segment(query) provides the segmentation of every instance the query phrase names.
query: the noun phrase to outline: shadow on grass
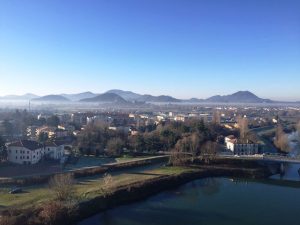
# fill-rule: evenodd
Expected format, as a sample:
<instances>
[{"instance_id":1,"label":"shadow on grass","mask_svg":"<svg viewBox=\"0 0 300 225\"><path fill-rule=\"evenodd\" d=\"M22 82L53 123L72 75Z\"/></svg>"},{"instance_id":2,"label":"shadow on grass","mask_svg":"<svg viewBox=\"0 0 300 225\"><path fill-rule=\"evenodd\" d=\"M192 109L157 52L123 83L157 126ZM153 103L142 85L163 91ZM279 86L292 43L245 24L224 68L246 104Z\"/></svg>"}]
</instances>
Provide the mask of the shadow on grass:
<instances>
[{"instance_id":1,"label":"shadow on grass","mask_svg":"<svg viewBox=\"0 0 300 225\"><path fill-rule=\"evenodd\" d=\"M141 175L156 176L160 176L164 174L155 173L143 172L131 172L126 174L137 175Z\"/></svg>"}]
</instances>

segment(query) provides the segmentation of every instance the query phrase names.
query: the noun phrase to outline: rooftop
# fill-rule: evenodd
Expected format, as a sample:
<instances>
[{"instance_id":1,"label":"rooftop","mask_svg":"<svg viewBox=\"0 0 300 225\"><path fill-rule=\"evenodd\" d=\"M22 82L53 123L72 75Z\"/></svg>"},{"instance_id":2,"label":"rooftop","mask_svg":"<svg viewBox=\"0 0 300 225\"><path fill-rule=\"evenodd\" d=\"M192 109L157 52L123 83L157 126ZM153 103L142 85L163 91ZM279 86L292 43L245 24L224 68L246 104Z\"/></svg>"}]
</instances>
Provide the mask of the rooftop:
<instances>
[{"instance_id":1,"label":"rooftop","mask_svg":"<svg viewBox=\"0 0 300 225\"><path fill-rule=\"evenodd\" d=\"M39 149L43 147L44 146L39 143L35 141L29 140L20 140L15 142L14 142L8 145L8 146L15 147L22 147L26 148L30 150L34 150Z\"/></svg>"}]
</instances>

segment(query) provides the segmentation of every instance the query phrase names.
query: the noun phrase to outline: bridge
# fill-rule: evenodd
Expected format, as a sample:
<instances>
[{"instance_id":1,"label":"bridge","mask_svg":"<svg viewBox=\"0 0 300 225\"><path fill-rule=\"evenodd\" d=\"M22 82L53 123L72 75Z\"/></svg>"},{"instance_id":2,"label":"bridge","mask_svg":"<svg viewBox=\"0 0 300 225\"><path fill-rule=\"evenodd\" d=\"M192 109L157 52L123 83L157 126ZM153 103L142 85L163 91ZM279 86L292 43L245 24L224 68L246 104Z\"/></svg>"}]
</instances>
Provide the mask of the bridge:
<instances>
[{"instance_id":1,"label":"bridge","mask_svg":"<svg viewBox=\"0 0 300 225\"><path fill-rule=\"evenodd\" d=\"M277 154L273 153L275 154L266 154L248 155L221 155L217 156L217 158L238 159L250 160L257 161L269 162L284 163L289 163L300 164L300 156L291 156L279 154Z\"/></svg>"},{"instance_id":2,"label":"bridge","mask_svg":"<svg viewBox=\"0 0 300 225\"><path fill-rule=\"evenodd\" d=\"M300 164L300 155L294 156L290 156L278 153L269 153L250 155L235 155L226 153L214 155L216 154L204 154L200 156L197 157L200 157L205 158L205 157L209 158L226 159L238 159L256 161L268 162L285 163L289 163ZM169 156L173 153L169 152L162 152L163 155L169 155ZM192 154L187 152L181 153L183 155L187 155L192 156Z\"/></svg>"}]
</instances>

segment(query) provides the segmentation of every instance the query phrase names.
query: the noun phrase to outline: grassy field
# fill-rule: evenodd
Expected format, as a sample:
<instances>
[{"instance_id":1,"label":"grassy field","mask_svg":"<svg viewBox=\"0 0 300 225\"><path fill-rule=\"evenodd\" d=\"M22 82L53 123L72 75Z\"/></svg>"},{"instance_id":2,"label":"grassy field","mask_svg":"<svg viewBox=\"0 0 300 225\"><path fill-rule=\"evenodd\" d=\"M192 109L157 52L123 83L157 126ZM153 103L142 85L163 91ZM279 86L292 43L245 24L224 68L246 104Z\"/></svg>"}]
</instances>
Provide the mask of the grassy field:
<instances>
[{"instance_id":1,"label":"grassy field","mask_svg":"<svg viewBox=\"0 0 300 225\"><path fill-rule=\"evenodd\" d=\"M63 172L80 169L88 167L94 167L109 163L126 162L147 158L148 157L131 157L125 155L125 156L117 158L98 157L90 156L84 156L80 157L76 163L72 164L67 164L63 169L62 165L56 162L45 162L39 163L35 165L17 165L13 164L5 163L0 164L0 178L10 178L12 177L17 178L27 177L33 175L45 175Z\"/></svg>"},{"instance_id":2,"label":"grassy field","mask_svg":"<svg viewBox=\"0 0 300 225\"><path fill-rule=\"evenodd\" d=\"M69 170L79 169L83 168L88 167L100 166L104 164L122 162L130 162L130 161L142 159L146 158L148 157L135 157L124 155L124 156L116 158L99 157L89 156L84 156L80 157L76 164L67 164L65 167L65 171L71 171Z\"/></svg>"},{"instance_id":3,"label":"grassy field","mask_svg":"<svg viewBox=\"0 0 300 225\"><path fill-rule=\"evenodd\" d=\"M66 171L83 168L85 167L89 167L100 166L103 164L114 162L116 162L116 160L112 158L97 157L91 156L81 156L75 164L67 164L65 167L65 171Z\"/></svg>"},{"instance_id":4,"label":"grassy field","mask_svg":"<svg viewBox=\"0 0 300 225\"><path fill-rule=\"evenodd\" d=\"M8 193L9 189L5 188L0 189L0 209L4 209L8 207L19 207L21 208L39 204L45 201L50 200L55 197L48 185L26 187L23 189L24 193L16 194L12 194L14 195ZM144 181L158 176L179 174L183 172L194 170L190 168L184 168L174 167L170 168L166 167L162 167L162 168L150 170L143 170L136 172L126 172L119 174L113 176L113 185L115 188L139 181ZM82 200L89 199L97 196L102 195L103 177L94 177L84 178L76 180L75 188L75 198Z\"/></svg>"},{"instance_id":5,"label":"grassy field","mask_svg":"<svg viewBox=\"0 0 300 225\"><path fill-rule=\"evenodd\" d=\"M263 137L264 134L269 134L275 132L275 128L274 126L270 126L270 127L261 128L253 130L258 136L260 140L260 145L261 143L264 149L262 150L265 152L269 152L276 153L277 151L277 150L271 142L271 141L266 138Z\"/></svg>"},{"instance_id":6,"label":"grassy field","mask_svg":"<svg viewBox=\"0 0 300 225\"><path fill-rule=\"evenodd\" d=\"M149 156L133 157L134 156L125 155L124 156L116 158L115 157L116 162L130 162L130 161L142 159L149 158Z\"/></svg>"}]
</instances>

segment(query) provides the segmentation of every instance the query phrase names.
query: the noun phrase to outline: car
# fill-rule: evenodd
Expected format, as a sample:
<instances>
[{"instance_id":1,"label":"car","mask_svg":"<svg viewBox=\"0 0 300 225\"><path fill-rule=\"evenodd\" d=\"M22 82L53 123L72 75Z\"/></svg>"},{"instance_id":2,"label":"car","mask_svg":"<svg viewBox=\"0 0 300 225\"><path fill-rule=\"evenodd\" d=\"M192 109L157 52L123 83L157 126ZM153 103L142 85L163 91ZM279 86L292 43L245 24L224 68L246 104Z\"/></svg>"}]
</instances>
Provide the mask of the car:
<instances>
[{"instance_id":1,"label":"car","mask_svg":"<svg viewBox=\"0 0 300 225\"><path fill-rule=\"evenodd\" d=\"M8 192L11 194L15 194L22 193L22 189L19 187L15 187L13 188Z\"/></svg>"}]
</instances>

